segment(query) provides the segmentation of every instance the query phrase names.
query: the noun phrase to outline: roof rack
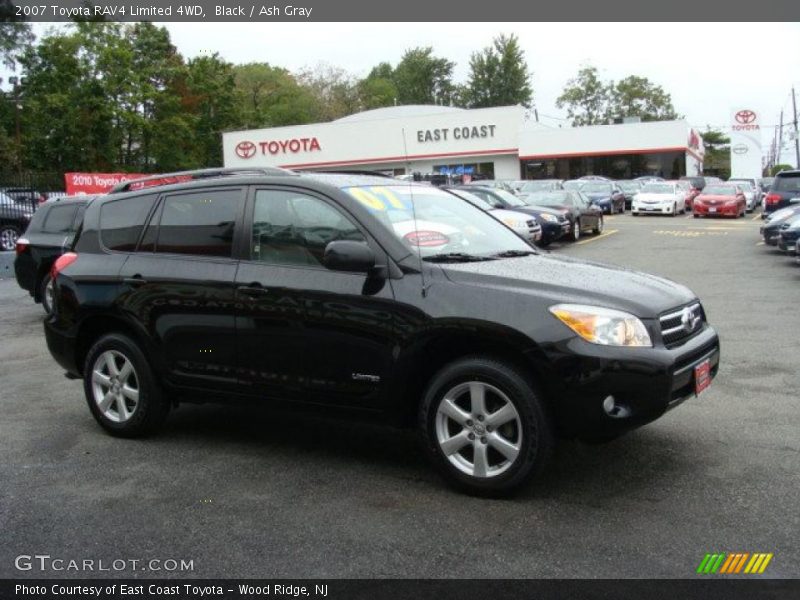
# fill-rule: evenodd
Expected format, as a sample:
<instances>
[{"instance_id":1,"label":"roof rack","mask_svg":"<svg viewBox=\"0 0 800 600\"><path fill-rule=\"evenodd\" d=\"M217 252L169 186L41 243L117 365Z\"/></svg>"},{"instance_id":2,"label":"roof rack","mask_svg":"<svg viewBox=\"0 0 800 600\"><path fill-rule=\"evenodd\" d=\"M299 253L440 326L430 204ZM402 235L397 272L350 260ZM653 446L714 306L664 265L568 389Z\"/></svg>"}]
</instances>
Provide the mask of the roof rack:
<instances>
[{"instance_id":1,"label":"roof rack","mask_svg":"<svg viewBox=\"0 0 800 600\"><path fill-rule=\"evenodd\" d=\"M349 169L326 169L318 170L301 170L297 172L312 174L316 173L325 174L333 174L356 175L366 175L392 179L395 176L387 174L384 172L371 170Z\"/></svg>"},{"instance_id":2,"label":"roof rack","mask_svg":"<svg viewBox=\"0 0 800 600\"><path fill-rule=\"evenodd\" d=\"M129 191L134 187L136 189L148 187L154 187L198 179L213 178L231 176L258 175L279 176L288 176L297 174L292 171L277 167L254 167L250 168L213 168L160 174L126 181L116 185L107 194L114 194Z\"/></svg>"}]
</instances>

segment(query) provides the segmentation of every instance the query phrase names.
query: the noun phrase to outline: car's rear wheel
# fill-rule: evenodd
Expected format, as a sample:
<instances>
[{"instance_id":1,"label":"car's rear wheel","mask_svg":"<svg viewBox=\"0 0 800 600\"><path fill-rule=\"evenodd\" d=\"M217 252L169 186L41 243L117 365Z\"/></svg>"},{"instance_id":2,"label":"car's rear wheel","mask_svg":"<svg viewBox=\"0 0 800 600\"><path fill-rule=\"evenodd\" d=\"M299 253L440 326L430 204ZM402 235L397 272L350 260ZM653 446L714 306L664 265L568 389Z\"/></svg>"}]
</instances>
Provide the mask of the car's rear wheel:
<instances>
[{"instance_id":1,"label":"car's rear wheel","mask_svg":"<svg viewBox=\"0 0 800 600\"><path fill-rule=\"evenodd\" d=\"M49 274L46 274L40 282L39 295L43 308L48 315L52 314L53 310L54 290L54 283Z\"/></svg>"},{"instance_id":2,"label":"car's rear wheel","mask_svg":"<svg viewBox=\"0 0 800 600\"><path fill-rule=\"evenodd\" d=\"M598 235L602 233L604 226L604 221L603 217L600 217L597 224L593 229L593 234Z\"/></svg>"},{"instance_id":3,"label":"car's rear wheel","mask_svg":"<svg viewBox=\"0 0 800 600\"><path fill-rule=\"evenodd\" d=\"M572 237L573 241L577 241L580 239L581 233L581 226L580 219L576 219L573 225Z\"/></svg>"},{"instance_id":4,"label":"car's rear wheel","mask_svg":"<svg viewBox=\"0 0 800 600\"><path fill-rule=\"evenodd\" d=\"M16 227L12 225L3 225L0 229L0 250L5 251L10 251L15 249L16 243L20 235L20 230Z\"/></svg>"},{"instance_id":5,"label":"car's rear wheel","mask_svg":"<svg viewBox=\"0 0 800 600\"><path fill-rule=\"evenodd\" d=\"M92 347L87 355L84 366L84 390L89 407L96 420L110 434L121 437L139 437L153 432L161 425L169 410L169 403L164 399L160 388L155 379L153 371L142 351L134 341L122 334L109 334L99 339Z\"/></svg>"},{"instance_id":6,"label":"car's rear wheel","mask_svg":"<svg viewBox=\"0 0 800 600\"><path fill-rule=\"evenodd\" d=\"M673 204L673 209L670 216L675 217L677 214L677 204Z\"/></svg>"},{"instance_id":7,"label":"car's rear wheel","mask_svg":"<svg viewBox=\"0 0 800 600\"><path fill-rule=\"evenodd\" d=\"M481 495L501 495L509 493L542 470L552 454L555 439L552 425L540 398L529 381L514 368L490 358L468 357L449 364L434 376L427 388L419 411L419 424L429 457L450 484L470 493Z\"/></svg>"}]
</instances>

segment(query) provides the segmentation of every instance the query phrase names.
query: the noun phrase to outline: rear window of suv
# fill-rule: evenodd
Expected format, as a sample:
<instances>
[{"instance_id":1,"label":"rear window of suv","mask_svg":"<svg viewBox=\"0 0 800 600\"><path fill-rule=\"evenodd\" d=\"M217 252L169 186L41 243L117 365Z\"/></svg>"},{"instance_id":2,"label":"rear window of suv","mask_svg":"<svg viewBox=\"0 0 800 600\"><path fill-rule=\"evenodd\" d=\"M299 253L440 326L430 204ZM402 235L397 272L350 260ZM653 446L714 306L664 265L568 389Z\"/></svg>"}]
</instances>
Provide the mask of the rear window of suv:
<instances>
[{"instance_id":1,"label":"rear window of suv","mask_svg":"<svg viewBox=\"0 0 800 600\"><path fill-rule=\"evenodd\" d=\"M42 233L69 233L73 231L73 224L75 219L75 215L77 211L77 205L53 206L48 212L45 218L42 228Z\"/></svg>"},{"instance_id":2,"label":"rear window of suv","mask_svg":"<svg viewBox=\"0 0 800 600\"><path fill-rule=\"evenodd\" d=\"M796 173L786 174L776 176L771 187L771 191L780 192L796 192L800 191L800 172Z\"/></svg>"},{"instance_id":3,"label":"rear window of suv","mask_svg":"<svg viewBox=\"0 0 800 600\"><path fill-rule=\"evenodd\" d=\"M129 197L123 199L104 202L100 212L100 224L102 244L107 248L114 251L134 251L146 218L157 196L151 195Z\"/></svg>"}]
</instances>

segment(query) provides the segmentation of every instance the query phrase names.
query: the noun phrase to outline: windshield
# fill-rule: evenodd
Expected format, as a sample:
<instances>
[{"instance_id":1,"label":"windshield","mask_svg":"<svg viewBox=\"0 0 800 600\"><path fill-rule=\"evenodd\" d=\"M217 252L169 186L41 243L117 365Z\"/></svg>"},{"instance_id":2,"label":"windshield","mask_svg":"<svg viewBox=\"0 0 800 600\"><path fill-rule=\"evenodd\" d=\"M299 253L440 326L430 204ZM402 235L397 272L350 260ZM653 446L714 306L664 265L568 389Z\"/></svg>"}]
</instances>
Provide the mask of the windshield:
<instances>
[{"instance_id":1,"label":"windshield","mask_svg":"<svg viewBox=\"0 0 800 600\"><path fill-rule=\"evenodd\" d=\"M638 192L641 188L640 184L636 182L628 181L621 181L617 183L623 191L629 193L634 192Z\"/></svg>"},{"instance_id":2,"label":"windshield","mask_svg":"<svg viewBox=\"0 0 800 600\"><path fill-rule=\"evenodd\" d=\"M532 194L526 198L530 205L549 206L560 206L571 205L571 195L567 192L552 191L550 192L539 192Z\"/></svg>"},{"instance_id":3,"label":"windshield","mask_svg":"<svg viewBox=\"0 0 800 600\"><path fill-rule=\"evenodd\" d=\"M713 195L736 196L736 189L734 186L714 185L709 185L701 192L705 195Z\"/></svg>"},{"instance_id":4,"label":"windshield","mask_svg":"<svg viewBox=\"0 0 800 600\"><path fill-rule=\"evenodd\" d=\"M442 190L417 186L357 186L343 190L363 205L410 249L425 258L449 254L480 258L507 252L534 253L531 246L487 213L454 195Z\"/></svg>"},{"instance_id":5,"label":"windshield","mask_svg":"<svg viewBox=\"0 0 800 600\"><path fill-rule=\"evenodd\" d=\"M800 191L800 173L793 173L791 174L777 176L773 182L771 187L771 191L778 192L796 192Z\"/></svg>"},{"instance_id":6,"label":"windshield","mask_svg":"<svg viewBox=\"0 0 800 600\"><path fill-rule=\"evenodd\" d=\"M661 194L674 194L674 189L671 185L667 184L651 183L647 183L642 189L642 193Z\"/></svg>"},{"instance_id":7,"label":"windshield","mask_svg":"<svg viewBox=\"0 0 800 600\"><path fill-rule=\"evenodd\" d=\"M485 211L493 210L494 206L482 198L474 194L474 193L462 190L450 190L452 193Z\"/></svg>"},{"instance_id":8,"label":"windshield","mask_svg":"<svg viewBox=\"0 0 800 600\"><path fill-rule=\"evenodd\" d=\"M751 180L741 179L729 179L728 182L730 183L734 183L741 186L752 189L754 186L753 182Z\"/></svg>"},{"instance_id":9,"label":"windshield","mask_svg":"<svg viewBox=\"0 0 800 600\"><path fill-rule=\"evenodd\" d=\"M580 191L586 194L597 194L601 193L610 195L612 192L612 187L610 184L602 183L587 183L581 186Z\"/></svg>"},{"instance_id":10,"label":"windshield","mask_svg":"<svg viewBox=\"0 0 800 600\"><path fill-rule=\"evenodd\" d=\"M520 188L520 192L525 193L531 193L539 191L544 191L554 189L554 182L548 181L528 181Z\"/></svg>"},{"instance_id":11,"label":"windshield","mask_svg":"<svg viewBox=\"0 0 800 600\"><path fill-rule=\"evenodd\" d=\"M581 185L585 182L574 180L566 181L562 184L563 188L567 190L577 190L581 188Z\"/></svg>"}]
</instances>

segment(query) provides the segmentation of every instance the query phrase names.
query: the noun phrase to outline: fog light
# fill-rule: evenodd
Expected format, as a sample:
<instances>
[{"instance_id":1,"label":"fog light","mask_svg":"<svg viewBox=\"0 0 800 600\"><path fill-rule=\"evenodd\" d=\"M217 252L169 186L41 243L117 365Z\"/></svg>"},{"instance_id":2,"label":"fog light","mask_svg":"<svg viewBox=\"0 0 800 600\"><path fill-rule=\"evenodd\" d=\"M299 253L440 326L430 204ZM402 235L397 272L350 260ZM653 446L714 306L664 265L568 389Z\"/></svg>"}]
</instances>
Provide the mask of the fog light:
<instances>
[{"instance_id":1,"label":"fog light","mask_svg":"<svg viewBox=\"0 0 800 600\"><path fill-rule=\"evenodd\" d=\"M613 418L625 418L631 415L630 408L617 402L611 394L604 399L602 406L607 415Z\"/></svg>"}]
</instances>

